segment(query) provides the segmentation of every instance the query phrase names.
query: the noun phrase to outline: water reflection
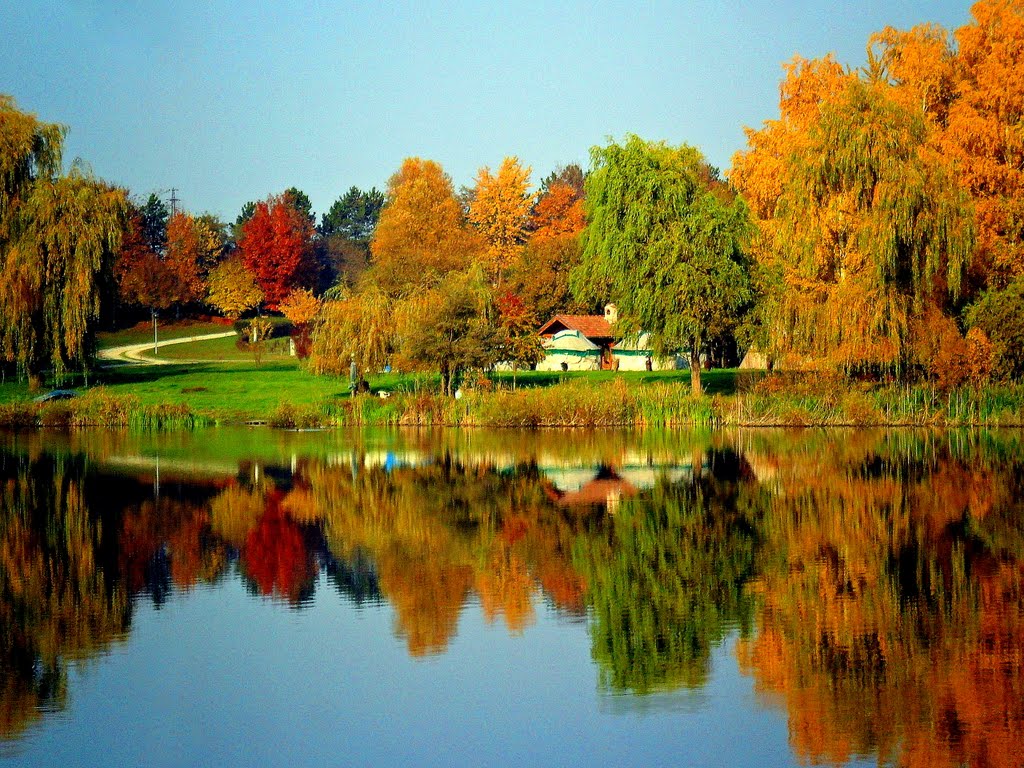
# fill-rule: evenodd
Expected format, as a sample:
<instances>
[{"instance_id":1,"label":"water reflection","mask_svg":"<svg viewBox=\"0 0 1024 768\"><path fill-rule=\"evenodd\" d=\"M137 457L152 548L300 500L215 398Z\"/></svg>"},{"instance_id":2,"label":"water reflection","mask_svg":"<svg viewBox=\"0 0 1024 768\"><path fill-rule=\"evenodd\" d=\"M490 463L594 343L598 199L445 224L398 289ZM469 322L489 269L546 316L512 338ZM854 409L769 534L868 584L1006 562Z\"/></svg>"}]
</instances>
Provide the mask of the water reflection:
<instances>
[{"instance_id":1,"label":"water reflection","mask_svg":"<svg viewBox=\"0 0 1024 768\"><path fill-rule=\"evenodd\" d=\"M980 435L862 432L695 434L466 433L326 434L310 438L266 432L136 437L107 432L2 437L0 450L0 738L15 739L40 718L67 705L69 665L93 658L127 637L135 600L160 606L199 585L240 578L250 592L300 611L327 584L352 607L390 605L394 632L414 658L447 652L468 604L515 635L529 630L542 603L572 622L587 621L599 691L677 707L669 692L699 691L709 684L711 650L735 633L738 667L753 680L764 705L787 712L794 755L802 761L843 763L860 756L903 765L1015 765L1024 744L1024 518L1021 507L1024 454L1017 434Z\"/></svg>"}]
</instances>

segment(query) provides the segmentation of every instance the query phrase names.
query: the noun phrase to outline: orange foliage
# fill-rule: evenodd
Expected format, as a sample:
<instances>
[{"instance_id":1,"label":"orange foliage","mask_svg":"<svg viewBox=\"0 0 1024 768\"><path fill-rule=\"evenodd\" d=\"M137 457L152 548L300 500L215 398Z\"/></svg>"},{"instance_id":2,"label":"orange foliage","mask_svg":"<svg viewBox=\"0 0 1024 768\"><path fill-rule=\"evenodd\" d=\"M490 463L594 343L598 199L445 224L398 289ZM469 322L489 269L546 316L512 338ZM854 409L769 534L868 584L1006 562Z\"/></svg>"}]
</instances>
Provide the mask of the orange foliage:
<instances>
[{"instance_id":1,"label":"orange foliage","mask_svg":"<svg viewBox=\"0 0 1024 768\"><path fill-rule=\"evenodd\" d=\"M389 294L402 294L432 283L449 271L466 267L479 247L478 241L464 226L463 213L450 179L437 162L408 157L388 182L387 202L382 211L370 245L373 271L377 283Z\"/></svg>"},{"instance_id":2,"label":"orange foliage","mask_svg":"<svg viewBox=\"0 0 1024 768\"><path fill-rule=\"evenodd\" d=\"M396 610L396 634L406 639L409 653L414 657L443 653L456 632L459 614L468 595L472 581L472 569L465 565L447 565L421 560L410 562L404 559L388 557L378 561L381 587Z\"/></svg>"},{"instance_id":3,"label":"orange foliage","mask_svg":"<svg viewBox=\"0 0 1024 768\"><path fill-rule=\"evenodd\" d=\"M958 29L957 84L958 98L950 110L942 145L958 161L961 183L975 199L979 228L979 267L984 272L992 271L992 282L999 285L1024 272L1024 136L1019 129L1024 109L1024 3L1019 0L983 0L972 7L973 23Z\"/></svg>"},{"instance_id":4,"label":"orange foliage","mask_svg":"<svg viewBox=\"0 0 1024 768\"><path fill-rule=\"evenodd\" d=\"M585 226L585 218L583 200L577 189L565 183L555 182L537 202L533 211L530 224L532 232L530 236L531 240L538 241L557 237L578 235Z\"/></svg>"},{"instance_id":5,"label":"orange foliage","mask_svg":"<svg viewBox=\"0 0 1024 768\"><path fill-rule=\"evenodd\" d=\"M320 301L309 290L301 288L291 290L280 304L279 309L286 318L296 326L304 326L309 324L316 316L320 308Z\"/></svg>"},{"instance_id":6,"label":"orange foliage","mask_svg":"<svg viewBox=\"0 0 1024 768\"><path fill-rule=\"evenodd\" d=\"M184 212L177 212L170 217L167 226L167 249L165 259L166 266L174 276L177 289L174 303L187 303L197 301L204 295L205 285L200 273L200 264L204 256L196 221Z\"/></svg>"},{"instance_id":7,"label":"orange foliage","mask_svg":"<svg viewBox=\"0 0 1024 768\"><path fill-rule=\"evenodd\" d=\"M849 469L894 459L906 462L909 454L864 455L857 440L827 452L817 451L813 470L804 455L776 457L779 474L765 529L768 551L786 553L786 559L751 585L761 596L756 636L738 641L737 652L741 670L754 677L757 694L788 711L791 743L800 761L843 764L857 755L876 754L879 763L919 766L958 765L1014 766L1024 744L1018 725L1024 717L1024 563L996 557L977 539L963 533L1012 508L1004 477L943 454L939 440L911 472L860 473Z\"/></svg>"},{"instance_id":8,"label":"orange foliage","mask_svg":"<svg viewBox=\"0 0 1024 768\"><path fill-rule=\"evenodd\" d=\"M483 263L488 272L500 284L503 276L520 252L524 242L531 209L535 196L528 193L530 168L523 168L516 157L506 157L495 176L486 166L479 170L469 212L470 219L478 228L487 244L483 257Z\"/></svg>"}]
</instances>

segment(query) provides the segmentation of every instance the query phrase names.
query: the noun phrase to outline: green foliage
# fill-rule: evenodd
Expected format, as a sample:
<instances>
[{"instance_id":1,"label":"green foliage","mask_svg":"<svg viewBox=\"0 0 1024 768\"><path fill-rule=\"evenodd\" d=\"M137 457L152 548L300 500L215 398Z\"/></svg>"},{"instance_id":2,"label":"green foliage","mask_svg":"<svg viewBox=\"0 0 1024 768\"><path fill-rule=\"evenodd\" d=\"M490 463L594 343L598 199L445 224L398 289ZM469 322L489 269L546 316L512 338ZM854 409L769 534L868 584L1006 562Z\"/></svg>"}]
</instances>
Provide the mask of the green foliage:
<instances>
[{"instance_id":1,"label":"green foliage","mask_svg":"<svg viewBox=\"0 0 1024 768\"><path fill-rule=\"evenodd\" d=\"M144 241L151 251L157 254L163 254L167 246L167 228L170 212L167 206L157 194L151 193L144 204L138 207L138 212L141 222L141 230Z\"/></svg>"},{"instance_id":2,"label":"green foliage","mask_svg":"<svg viewBox=\"0 0 1024 768\"><path fill-rule=\"evenodd\" d=\"M460 375L466 370L487 368L498 361L500 335L492 320L491 294L482 274L471 272L450 272L437 287L406 300L399 309L400 350L403 357L416 364L440 371L442 392L447 395L453 395Z\"/></svg>"},{"instance_id":3,"label":"green foliage","mask_svg":"<svg viewBox=\"0 0 1024 768\"><path fill-rule=\"evenodd\" d=\"M995 354L994 377L1004 380L1018 380L1024 376L1024 278L1017 278L1004 289L987 291L967 312L968 326L984 331L993 345Z\"/></svg>"},{"instance_id":4,"label":"green foliage","mask_svg":"<svg viewBox=\"0 0 1024 768\"><path fill-rule=\"evenodd\" d=\"M284 197L293 208L306 216L311 222L315 224L315 215L312 210L312 204L310 198L301 190L296 187L291 187L284 191Z\"/></svg>"},{"instance_id":5,"label":"green foliage","mask_svg":"<svg viewBox=\"0 0 1024 768\"><path fill-rule=\"evenodd\" d=\"M588 225L584 233L582 261L570 278L575 295L588 304L607 297L616 303L620 315L616 333L647 331L658 356L690 349L694 392L700 392L699 357L710 339L731 332L751 296L743 249L750 229L746 206L718 182L698 151L686 145L675 148L630 135L624 143L592 148L593 169L587 179L586 209Z\"/></svg>"},{"instance_id":6,"label":"green foliage","mask_svg":"<svg viewBox=\"0 0 1024 768\"><path fill-rule=\"evenodd\" d=\"M367 191L363 191L354 186L333 203L328 212L322 215L319 230L321 237L331 237L339 235L348 240L367 244L372 236L385 201L384 193L374 187Z\"/></svg>"},{"instance_id":7,"label":"green foliage","mask_svg":"<svg viewBox=\"0 0 1024 768\"><path fill-rule=\"evenodd\" d=\"M564 166L560 166L545 177L541 181L537 197L540 198L550 191L551 187L556 184L564 184L574 189L582 197L585 190L586 175L578 163L571 163Z\"/></svg>"},{"instance_id":8,"label":"green foliage","mask_svg":"<svg viewBox=\"0 0 1024 768\"><path fill-rule=\"evenodd\" d=\"M255 215L257 203L253 201L247 201L242 207L231 228L233 238L236 243L241 239L242 231L245 224Z\"/></svg>"},{"instance_id":9,"label":"green foliage","mask_svg":"<svg viewBox=\"0 0 1024 768\"><path fill-rule=\"evenodd\" d=\"M707 458L713 472L723 464L722 478L704 474L694 465L694 480L681 484L659 483L648 498L624 500L615 512L609 537L581 537L576 540L572 559L589 586L589 596L593 608L592 653L600 668L602 686L613 692L630 691L641 694L684 687L699 687L708 680L710 652L734 626L749 626L754 601L743 585L753 576L756 539L749 520L744 519L739 497L740 487L735 481L738 456L731 453L713 453Z\"/></svg>"}]
</instances>

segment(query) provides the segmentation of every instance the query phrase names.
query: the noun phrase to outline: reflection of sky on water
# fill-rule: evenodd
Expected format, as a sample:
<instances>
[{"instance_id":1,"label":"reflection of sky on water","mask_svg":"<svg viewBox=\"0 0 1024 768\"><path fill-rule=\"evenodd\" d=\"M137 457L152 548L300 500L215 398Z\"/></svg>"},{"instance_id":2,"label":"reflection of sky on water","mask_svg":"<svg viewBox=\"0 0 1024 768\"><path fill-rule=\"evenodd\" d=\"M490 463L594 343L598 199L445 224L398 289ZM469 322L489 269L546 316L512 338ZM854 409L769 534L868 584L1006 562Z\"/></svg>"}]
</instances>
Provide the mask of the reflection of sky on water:
<instances>
[{"instance_id":1,"label":"reflection of sky on water","mask_svg":"<svg viewBox=\"0 0 1024 768\"><path fill-rule=\"evenodd\" d=\"M159 610L144 606L135 614L130 645L72 671L73 712L32 731L7 753L11 766L167 766L200 765L318 766L357 765L475 766L530 765L792 765L783 715L758 708L749 679L736 674L729 641L714 652L712 683L700 693L657 694L641 705L594 691L587 630L545 610L528 632L516 637L485 621L476 606L468 605L449 653L424 660L410 659L402 642L390 633L394 613L382 604L361 609L331 598L328 584L320 583L314 602L299 612L249 596L236 580L197 590ZM737 738L740 728L754 738Z\"/></svg>"}]
</instances>

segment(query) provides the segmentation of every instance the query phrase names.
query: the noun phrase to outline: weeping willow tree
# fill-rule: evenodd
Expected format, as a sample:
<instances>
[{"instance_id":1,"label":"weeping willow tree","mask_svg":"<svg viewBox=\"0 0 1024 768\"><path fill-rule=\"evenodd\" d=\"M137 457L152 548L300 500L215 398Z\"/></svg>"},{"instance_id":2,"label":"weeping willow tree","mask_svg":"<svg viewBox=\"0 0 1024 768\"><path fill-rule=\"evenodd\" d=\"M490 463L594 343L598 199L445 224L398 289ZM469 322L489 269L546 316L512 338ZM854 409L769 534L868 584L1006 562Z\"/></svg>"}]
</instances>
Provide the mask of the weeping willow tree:
<instances>
[{"instance_id":1,"label":"weeping willow tree","mask_svg":"<svg viewBox=\"0 0 1024 768\"><path fill-rule=\"evenodd\" d=\"M19 111L10 97L0 95L0 318L0 357L7 362L15 362L36 386L43 368L50 366L59 377L73 366L84 365L91 348L94 326L99 313L101 275L110 269L123 229L127 204L124 192L94 179L88 172L76 167L69 174L59 176L64 127L39 121L33 116Z\"/></svg>"},{"instance_id":2,"label":"weeping willow tree","mask_svg":"<svg viewBox=\"0 0 1024 768\"><path fill-rule=\"evenodd\" d=\"M973 214L967 196L957 187L950 164L927 145L927 128L922 114L897 104L878 86L854 79L840 96L822 106L819 118L783 164L785 181L775 207L768 267L778 277L762 308L774 352L791 362L819 361L848 371L863 366L895 366L902 371L910 359L912 323L929 308L947 309L956 298L974 246Z\"/></svg>"},{"instance_id":3,"label":"weeping willow tree","mask_svg":"<svg viewBox=\"0 0 1024 768\"><path fill-rule=\"evenodd\" d=\"M751 296L745 260L745 243L750 230L747 208L693 147L652 143L631 135L624 143L592 148L592 170L586 181L586 210L588 225L584 232L582 261L570 276L574 295L589 304L608 298L616 303L619 314L617 337L647 331L659 357L689 350L693 392L700 394L700 357L708 343L733 329Z\"/></svg>"},{"instance_id":4,"label":"weeping willow tree","mask_svg":"<svg viewBox=\"0 0 1024 768\"><path fill-rule=\"evenodd\" d=\"M630 691L639 694L705 686L709 675L712 651L734 627L748 634L754 602L745 585L755 574L757 547L754 520L747 516L753 496L737 482L741 466L739 457L730 451L712 451L707 457L712 472L677 485L664 480L642 496L624 500L610 521L606 536L578 536L573 547L573 562L588 585L591 614L592 655L599 668L601 689L615 693Z\"/></svg>"},{"instance_id":5,"label":"weeping willow tree","mask_svg":"<svg viewBox=\"0 0 1024 768\"><path fill-rule=\"evenodd\" d=\"M394 300L371 284L357 293L350 293L345 289L328 291L313 325L311 361L314 372L321 374L345 375L349 373L350 362L354 362L359 371L379 371L389 364L396 347L396 333L394 317Z\"/></svg>"}]
</instances>

